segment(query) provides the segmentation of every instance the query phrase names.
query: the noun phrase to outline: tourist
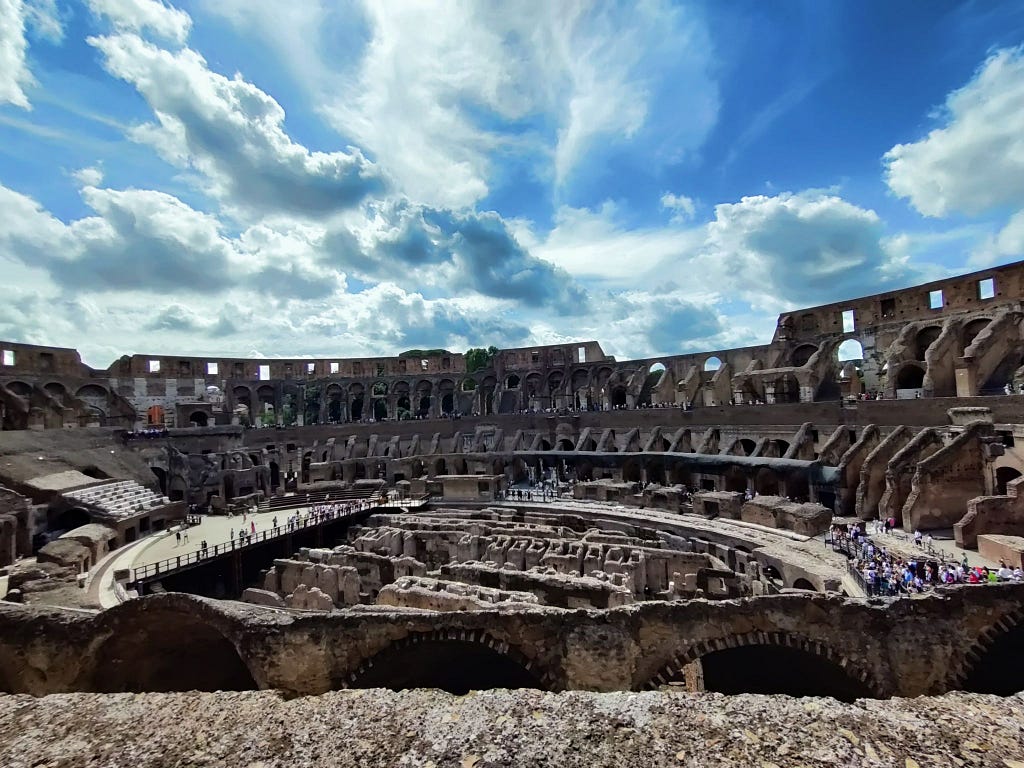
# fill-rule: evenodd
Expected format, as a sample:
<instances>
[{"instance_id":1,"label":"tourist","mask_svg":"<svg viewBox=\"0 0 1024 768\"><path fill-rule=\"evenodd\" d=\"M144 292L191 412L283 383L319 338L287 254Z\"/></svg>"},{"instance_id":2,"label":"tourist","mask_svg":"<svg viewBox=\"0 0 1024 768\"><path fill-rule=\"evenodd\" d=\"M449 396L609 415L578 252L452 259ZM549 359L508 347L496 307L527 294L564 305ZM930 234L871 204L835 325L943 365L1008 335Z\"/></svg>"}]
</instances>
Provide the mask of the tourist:
<instances>
[{"instance_id":1,"label":"tourist","mask_svg":"<svg viewBox=\"0 0 1024 768\"><path fill-rule=\"evenodd\" d=\"M176 545L174 546L180 546L182 539L182 535L180 529L176 532Z\"/></svg>"}]
</instances>

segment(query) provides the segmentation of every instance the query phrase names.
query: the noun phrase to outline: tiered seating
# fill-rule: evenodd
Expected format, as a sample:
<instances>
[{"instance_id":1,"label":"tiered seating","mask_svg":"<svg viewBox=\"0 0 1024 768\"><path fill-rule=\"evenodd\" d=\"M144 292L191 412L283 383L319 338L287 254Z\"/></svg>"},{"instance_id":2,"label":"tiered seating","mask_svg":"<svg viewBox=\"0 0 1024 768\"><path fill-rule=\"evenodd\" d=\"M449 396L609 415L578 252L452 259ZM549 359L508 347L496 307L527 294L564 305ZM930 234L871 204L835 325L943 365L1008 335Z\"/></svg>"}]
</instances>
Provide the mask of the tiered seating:
<instances>
[{"instance_id":1,"label":"tiered seating","mask_svg":"<svg viewBox=\"0 0 1024 768\"><path fill-rule=\"evenodd\" d=\"M93 507L102 513L115 518L127 518L170 503L168 498L152 491L139 483L129 480L122 480L68 492L63 495L76 502Z\"/></svg>"}]
</instances>

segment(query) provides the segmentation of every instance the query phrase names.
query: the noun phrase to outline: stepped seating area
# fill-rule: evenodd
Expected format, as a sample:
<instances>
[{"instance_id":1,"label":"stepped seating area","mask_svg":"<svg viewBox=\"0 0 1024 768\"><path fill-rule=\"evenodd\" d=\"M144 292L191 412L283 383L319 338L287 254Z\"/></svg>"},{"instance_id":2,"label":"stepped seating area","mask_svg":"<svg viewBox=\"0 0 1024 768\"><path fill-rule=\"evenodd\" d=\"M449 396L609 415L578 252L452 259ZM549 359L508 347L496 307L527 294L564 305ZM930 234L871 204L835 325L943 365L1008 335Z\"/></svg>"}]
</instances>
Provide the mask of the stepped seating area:
<instances>
[{"instance_id":1,"label":"stepped seating area","mask_svg":"<svg viewBox=\"0 0 1024 768\"><path fill-rule=\"evenodd\" d=\"M324 491L301 492L284 496L273 497L268 500L260 502L258 508L260 512L274 511L282 509L292 509L312 505L330 503L340 503L370 499L380 495L384 488L384 482L362 482L350 488Z\"/></svg>"},{"instance_id":2,"label":"stepped seating area","mask_svg":"<svg viewBox=\"0 0 1024 768\"><path fill-rule=\"evenodd\" d=\"M152 491L139 483L129 480L123 480L67 492L63 495L70 500L97 509L101 514L120 519L127 518L171 503L168 498Z\"/></svg>"}]
</instances>

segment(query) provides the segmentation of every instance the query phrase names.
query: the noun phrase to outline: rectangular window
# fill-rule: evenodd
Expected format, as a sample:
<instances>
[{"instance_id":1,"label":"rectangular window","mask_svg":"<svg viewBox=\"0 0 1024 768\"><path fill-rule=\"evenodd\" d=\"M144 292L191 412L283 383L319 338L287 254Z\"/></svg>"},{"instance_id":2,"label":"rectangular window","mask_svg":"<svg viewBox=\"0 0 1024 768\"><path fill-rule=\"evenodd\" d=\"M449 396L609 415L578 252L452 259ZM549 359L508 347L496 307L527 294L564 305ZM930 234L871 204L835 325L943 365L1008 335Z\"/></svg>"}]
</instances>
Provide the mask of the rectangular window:
<instances>
[{"instance_id":1,"label":"rectangular window","mask_svg":"<svg viewBox=\"0 0 1024 768\"><path fill-rule=\"evenodd\" d=\"M578 359L578 363L586 363L586 348L581 346L577 350Z\"/></svg>"},{"instance_id":2,"label":"rectangular window","mask_svg":"<svg viewBox=\"0 0 1024 768\"><path fill-rule=\"evenodd\" d=\"M13 366L15 363L15 352L12 350L2 350L2 364L5 366Z\"/></svg>"},{"instance_id":3,"label":"rectangular window","mask_svg":"<svg viewBox=\"0 0 1024 768\"><path fill-rule=\"evenodd\" d=\"M442 370L449 370L451 366L451 359L445 356L442 360Z\"/></svg>"},{"instance_id":4,"label":"rectangular window","mask_svg":"<svg viewBox=\"0 0 1024 768\"><path fill-rule=\"evenodd\" d=\"M883 318L890 318L895 317L896 311L896 303L894 298L881 299L881 314Z\"/></svg>"},{"instance_id":5,"label":"rectangular window","mask_svg":"<svg viewBox=\"0 0 1024 768\"><path fill-rule=\"evenodd\" d=\"M263 365L259 365L258 372L259 380L266 381L270 379L270 365L265 364Z\"/></svg>"},{"instance_id":6,"label":"rectangular window","mask_svg":"<svg viewBox=\"0 0 1024 768\"><path fill-rule=\"evenodd\" d=\"M206 368L207 366L207 375L217 375L219 368L218 363L214 362L208 362Z\"/></svg>"},{"instance_id":7,"label":"rectangular window","mask_svg":"<svg viewBox=\"0 0 1024 768\"><path fill-rule=\"evenodd\" d=\"M233 374L235 378L245 378L245 372L244 363L233 363Z\"/></svg>"},{"instance_id":8,"label":"rectangular window","mask_svg":"<svg viewBox=\"0 0 1024 768\"><path fill-rule=\"evenodd\" d=\"M340 364L337 362L330 362L330 373L335 374L339 373L340 368Z\"/></svg>"},{"instance_id":9,"label":"rectangular window","mask_svg":"<svg viewBox=\"0 0 1024 768\"><path fill-rule=\"evenodd\" d=\"M538 364L540 360L540 355L539 351L532 351L531 354L531 364Z\"/></svg>"},{"instance_id":10,"label":"rectangular window","mask_svg":"<svg viewBox=\"0 0 1024 768\"><path fill-rule=\"evenodd\" d=\"M843 332L851 332L855 330L855 321L854 310L847 310L842 312Z\"/></svg>"},{"instance_id":11,"label":"rectangular window","mask_svg":"<svg viewBox=\"0 0 1024 768\"><path fill-rule=\"evenodd\" d=\"M156 373L160 371L160 360L148 360L148 371L151 373Z\"/></svg>"},{"instance_id":12,"label":"rectangular window","mask_svg":"<svg viewBox=\"0 0 1024 768\"><path fill-rule=\"evenodd\" d=\"M385 375L385 366L381 363L376 364L377 377L381 377Z\"/></svg>"},{"instance_id":13,"label":"rectangular window","mask_svg":"<svg viewBox=\"0 0 1024 768\"><path fill-rule=\"evenodd\" d=\"M994 278L986 278L978 282L979 294L979 298L982 300L993 299L995 295Z\"/></svg>"},{"instance_id":14,"label":"rectangular window","mask_svg":"<svg viewBox=\"0 0 1024 768\"><path fill-rule=\"evenodd\" d=\"M425 371L428 370L429 364L429 360L425 359L421 359L421 370Z\"/></svg>"},{"instance_id":15,"label":"rectangular window","mask_svg":"<svg viewBox=\"0 0 1024 768\"><path fill-rule=\"evenodd\" d=\"M315 371L315 364L316 363L311 362L307 363L306 368L308 374L313 374Z\"/></svg>"},{"instance_id":16,"label":"rectangular window","mask_svg":"<svg viewBox=\"0 0 1024 768\"><path fill-rule=\"evenodd\" d=\"M944 304L943 290L934 290L929 292L929 307L932 309L941 309Z\"/></svg>"}]
</instances>

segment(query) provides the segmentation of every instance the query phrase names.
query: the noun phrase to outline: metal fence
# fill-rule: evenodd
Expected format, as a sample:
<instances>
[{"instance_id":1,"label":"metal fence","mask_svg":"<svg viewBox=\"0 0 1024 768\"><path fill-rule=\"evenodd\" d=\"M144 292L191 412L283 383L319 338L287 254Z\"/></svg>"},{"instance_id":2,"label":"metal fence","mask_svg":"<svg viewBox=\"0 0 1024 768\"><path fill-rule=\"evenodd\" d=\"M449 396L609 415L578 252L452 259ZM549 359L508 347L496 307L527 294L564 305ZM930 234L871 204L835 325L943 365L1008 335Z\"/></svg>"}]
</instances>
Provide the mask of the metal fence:
<instances>
[{"instance_id":1,"label":"metal fence","mask_svg":"<svg viewBox=\"0 0 1024 768\"><path fill-rule=\"evenodd\" d=\"M222 556L233 551L239 551L335 520L346 520L370 509L379 509L420 507L429 502L429 495L401 501L386 501L366 500L348 503L340 509L296 516L285 524L251 534L239 535L232 539L188 553L134 568L132 581L136 583L159 575L163 575Z\"/></svg>"}]
</instances>

